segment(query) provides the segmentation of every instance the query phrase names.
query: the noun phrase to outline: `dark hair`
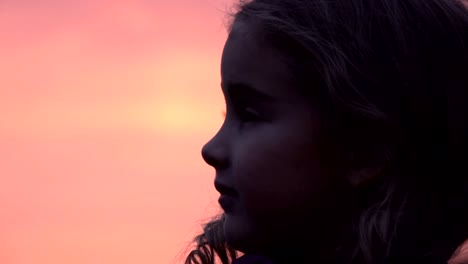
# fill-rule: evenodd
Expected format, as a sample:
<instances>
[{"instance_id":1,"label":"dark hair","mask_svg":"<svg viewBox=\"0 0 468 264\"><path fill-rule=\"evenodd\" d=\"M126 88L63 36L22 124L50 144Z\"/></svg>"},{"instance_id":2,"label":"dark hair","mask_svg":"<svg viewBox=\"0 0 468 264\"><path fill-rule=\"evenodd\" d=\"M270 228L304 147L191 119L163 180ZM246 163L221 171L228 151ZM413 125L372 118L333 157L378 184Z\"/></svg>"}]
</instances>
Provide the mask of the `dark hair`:
<instances>
[{"instance_id":1,"label":"dark hair","mask_svg":"<svg viewBox=\"0 0 468 264\"><path fill-rule=\"evenodd\" d=\"M326 133L332 136L342 150L354 157L353 165L363 167L383 166L381 175L360 193L361 209L357 214L348 248L343 254L349 263L408 263L445 263L458 246L468 237L468 175L467 171L468 107L468 11L461 1L450 0L254 0L240 3L234 17L234 23L241 21L255 24L261 27L264 40L288 57L295 75L312 99L319 104L321 113L326 124ZM202 235L198 237L198 246L186 260L186 264L197 263L195 255L205 264L214 264L213 253L217 253L223 264L231 263L235 256L222 237L222 217L209 224Z\"/></svg>"},{"instance_id":2,"label":"dark hair","mask_svg":"<svg viewBox=\"0 0 468 264\"><path fill-rule=\"evenodd\" d=\"M197 245L197 248L191 251L187 258L185 262L187 264L214 264L217 257L222 264L228 264L237 257L237 252L227 244L224 238L223 229L224 215L219 215L206 224L203 229L203 233L199 234L194 241Z\"/></svg>"}]
</instances>

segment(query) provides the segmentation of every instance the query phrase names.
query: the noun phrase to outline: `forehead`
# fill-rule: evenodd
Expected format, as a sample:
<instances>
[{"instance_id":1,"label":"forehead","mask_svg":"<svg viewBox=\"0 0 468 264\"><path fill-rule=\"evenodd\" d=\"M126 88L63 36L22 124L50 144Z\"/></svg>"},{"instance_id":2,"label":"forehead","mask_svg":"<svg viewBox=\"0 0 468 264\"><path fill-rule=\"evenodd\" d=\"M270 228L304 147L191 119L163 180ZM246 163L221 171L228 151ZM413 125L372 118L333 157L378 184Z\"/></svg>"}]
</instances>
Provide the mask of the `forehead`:
<instances>
[{"instance_id":1,"label":"forehead","mask_svg":"<svg viewBox=\"0 0 468 264\"><path fill-rule=\"evenodd\" d=\"M233 27L224 48L221 65L221 72L223 84L236 83L241 83L249 85L257 89L267 91L273 95L275 94L282 95L286 92L284 88L290 86L293 79L290 71L286 62L286 56L281 52L276 49L264 38L260 27L253 24L238 21L234 23Z\"/></svg>"}]
</instances>

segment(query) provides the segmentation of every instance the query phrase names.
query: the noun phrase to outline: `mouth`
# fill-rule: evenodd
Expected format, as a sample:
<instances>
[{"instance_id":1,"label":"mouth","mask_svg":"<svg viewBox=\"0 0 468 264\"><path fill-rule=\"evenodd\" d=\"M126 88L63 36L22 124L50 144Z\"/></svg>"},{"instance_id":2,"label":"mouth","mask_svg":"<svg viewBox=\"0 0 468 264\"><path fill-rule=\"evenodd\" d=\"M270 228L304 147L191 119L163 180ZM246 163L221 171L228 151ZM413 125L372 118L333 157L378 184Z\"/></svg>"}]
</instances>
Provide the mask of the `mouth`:
<instances>
[{"instance_id":1,"label":"mouth","mask_svg":"<svg viewBox=\"0 0 468 264\"><path fill-rule=\"evenodd\" d=\"M232 211L234 209L238 195L237 191L233 188L221 183L216 181L215 184L215 188L220 194L218 201L223 210L227 213Z\"/></svg>"},{"instance_id":2,"label":"mouth","mask_svg":"<svg viewBox=\"0 0 468 264\"><path fill-rule=\"evenodd\" d=\"M234 197L238 196L238 195L234 188L228 186L219 182L215 182L215 189L223 196L227 196Z\"/></svg>"}]
</instances>

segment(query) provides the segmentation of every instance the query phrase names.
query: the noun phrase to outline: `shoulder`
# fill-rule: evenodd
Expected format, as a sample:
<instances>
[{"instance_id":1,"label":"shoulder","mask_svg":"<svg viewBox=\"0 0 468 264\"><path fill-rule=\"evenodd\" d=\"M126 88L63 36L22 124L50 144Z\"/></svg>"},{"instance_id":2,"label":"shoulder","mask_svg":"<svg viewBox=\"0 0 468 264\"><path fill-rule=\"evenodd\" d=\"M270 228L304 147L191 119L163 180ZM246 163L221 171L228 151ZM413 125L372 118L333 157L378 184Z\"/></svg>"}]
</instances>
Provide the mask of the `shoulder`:
<instances>
[{"instance_id":1,"label":"shoulder","mask_svg":"<svg viewBox=\"0 0 468 264\"><path fill-rule=\"evenodd\" d=\"M463 264L468 263L468 240L461 246L460 246L454 254L452 258L449 260L448 264Z\"/></svg>"}]
</instances>

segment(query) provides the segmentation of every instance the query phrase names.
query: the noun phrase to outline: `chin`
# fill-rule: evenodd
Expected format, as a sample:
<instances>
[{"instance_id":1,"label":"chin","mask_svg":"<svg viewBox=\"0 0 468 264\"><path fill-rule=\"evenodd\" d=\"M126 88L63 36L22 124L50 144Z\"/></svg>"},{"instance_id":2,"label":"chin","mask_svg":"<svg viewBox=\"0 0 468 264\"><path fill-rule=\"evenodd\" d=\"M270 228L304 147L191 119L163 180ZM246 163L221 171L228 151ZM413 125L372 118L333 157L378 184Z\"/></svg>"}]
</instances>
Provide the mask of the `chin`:
<instances>
[{"instance_id":1,"label":"chin","mask_svg":"<svg viewBox=\"0 0 468 264\"><path fill-rule=\"evenodd\" d=\"M230 215L226 215L226 218L224 222L224 234L227 244L236 250L245 253L258 253L262 251L261 248L262 243L260 243L261 237L252 230L256 230L253 224L247 219L237 216Z\"/></svg>"},{"instance_id":2,"label":"chin","mask_svg":"<svg viewBox=\"0 0 468 264\"><path fill-rule=\"evenodd\" d=\"M246 221L240 217L231 214L227 214L224 223L223 231L224 229L224 234L227 244L237 250L245 253L246 247L251 237L247 221Z\"/></svg>"}]
</instances>

